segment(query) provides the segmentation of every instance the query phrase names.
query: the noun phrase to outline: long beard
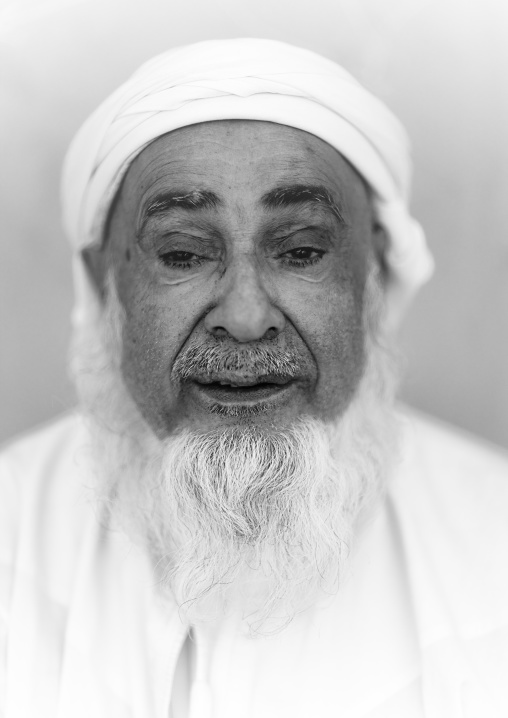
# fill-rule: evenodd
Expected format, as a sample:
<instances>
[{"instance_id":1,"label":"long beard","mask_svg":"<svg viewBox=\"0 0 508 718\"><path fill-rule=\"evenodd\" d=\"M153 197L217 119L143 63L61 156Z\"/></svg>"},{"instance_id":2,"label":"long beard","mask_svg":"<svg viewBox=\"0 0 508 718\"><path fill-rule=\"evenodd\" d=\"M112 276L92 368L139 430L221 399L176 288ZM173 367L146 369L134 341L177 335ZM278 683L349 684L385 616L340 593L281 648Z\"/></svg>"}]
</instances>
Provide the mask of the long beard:
<instances>
[{"instance_id":1,"label":"long beard","mask_svg":"<svg viewBox=\"0 0 508 718\"><path fill-rule=\"evenodd\" d=\"M230 611L239 612L254 636L279 632L297 614L324 597L335 594L345 580L354 537L379 505L395 453L397 430L393 409L395 389L395 362L378 337L382 297L374 272L367 283L365 307L365 370L354 397L343 416L329 423L305 416L292 425L269 431L252 426L221 428L203 433L183 429L164 441L157 439L142 417L122 381L120 368L123 315L112 280L109 284L108 303L100 326L89 327L74 338L72 366L78 391L90 430L92 467L96 476L95 496L112 526L119 527L149 552L161 592L173 596L188 621L213 620Z\"/></svg>"}]
</instances>

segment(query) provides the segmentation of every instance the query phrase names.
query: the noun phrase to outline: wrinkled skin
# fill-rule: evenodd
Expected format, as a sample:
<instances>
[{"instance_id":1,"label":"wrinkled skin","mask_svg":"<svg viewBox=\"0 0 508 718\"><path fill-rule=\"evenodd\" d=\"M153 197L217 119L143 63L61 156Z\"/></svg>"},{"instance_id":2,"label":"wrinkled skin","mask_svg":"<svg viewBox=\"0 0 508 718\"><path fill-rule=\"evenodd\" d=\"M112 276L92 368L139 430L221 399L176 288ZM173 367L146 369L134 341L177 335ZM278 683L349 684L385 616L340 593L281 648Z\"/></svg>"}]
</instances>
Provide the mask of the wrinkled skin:
<instances>
[{"instance_id":1,"label":"wrinkled skin","mask_svg":"<svg viewBox=\"0 0 508 718\"><path fill-rule=\"evenodd\" d=\"M303 131L272 123L252 121L217 121L186 127L162 136L142 151L129 168L112 211L105 248L87 258L98 287L103 288L105 270L113 266L119 298L126 312L122 369L127 387L153 430L162 438L183 425L202 430L239 421L210 411L190 385L170 379L175 358L188 346L223 342L234 346L258 345L295 350L300 358L299 376L288 391L264 412L245 419L271 426L290 423L303 414L326 419L342 415L352 397L363 371L363 296L369 254L378 239L367 188L354 169L329 144ZM321 202L299 202L289 206L267 207L260 200L271 189L295 185L322 186L328 191L343 216L342 222ZM200 189L215 193L221 202L218 206L195 209L177 208L146 214L155 197L168 190L184 194Z\"/></svg>"}]
</instances>

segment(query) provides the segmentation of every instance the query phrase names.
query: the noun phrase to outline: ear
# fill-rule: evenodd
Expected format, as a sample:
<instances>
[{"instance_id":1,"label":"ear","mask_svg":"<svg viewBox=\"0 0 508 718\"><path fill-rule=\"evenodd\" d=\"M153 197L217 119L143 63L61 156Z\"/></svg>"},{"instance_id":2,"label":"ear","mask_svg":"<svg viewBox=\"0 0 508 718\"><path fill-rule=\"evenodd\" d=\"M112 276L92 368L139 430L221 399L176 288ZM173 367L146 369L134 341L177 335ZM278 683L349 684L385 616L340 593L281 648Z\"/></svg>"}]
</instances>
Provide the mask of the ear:
<instances>
[{"instance_id":1,"label":"ear","mask_svg":"<svg viewBox=\"0 0 508 718\"><path fill-rule=\"evenodd\" d=\"M90 278L101 300L104 301L105 295L106 263L106 254L103 247L93 246L84 249L81 253Z\"/></svg>"},{"instance_id":2,"label":"ear","mask_svg":"<svg viewBox=\"0 0 508 718\"><path fill-rule=\"evenodd\" d=\"M388 235L384 227L375 221L372 227L372 244L374 251L374 255L379 266L384 279L388 278L389 270L386 258L389 241Z\"/></svg>"}]
</instances>

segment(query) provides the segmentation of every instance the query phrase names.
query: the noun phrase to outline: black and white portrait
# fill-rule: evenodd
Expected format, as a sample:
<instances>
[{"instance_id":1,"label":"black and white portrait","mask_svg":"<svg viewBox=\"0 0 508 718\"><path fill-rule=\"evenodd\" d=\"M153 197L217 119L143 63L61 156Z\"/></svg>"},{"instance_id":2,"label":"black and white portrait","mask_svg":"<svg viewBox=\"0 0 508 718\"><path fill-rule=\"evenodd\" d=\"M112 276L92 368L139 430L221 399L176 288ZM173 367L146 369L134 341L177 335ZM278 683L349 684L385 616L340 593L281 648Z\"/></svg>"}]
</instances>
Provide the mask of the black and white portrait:
<instances>
[{"instance_id":1,"label":"black and white portrait","mask_svg":"<svg viewBox=\"0 0 508 718\"><path fill-rule=\"evenodd\" d=\"M0 3L3 240L0 273L2 311L0 461L0 718L499 718L508 715L508 289L507 12L501 2L365 1L179 3L68 0Z\"/></svg>"}]
</instances>

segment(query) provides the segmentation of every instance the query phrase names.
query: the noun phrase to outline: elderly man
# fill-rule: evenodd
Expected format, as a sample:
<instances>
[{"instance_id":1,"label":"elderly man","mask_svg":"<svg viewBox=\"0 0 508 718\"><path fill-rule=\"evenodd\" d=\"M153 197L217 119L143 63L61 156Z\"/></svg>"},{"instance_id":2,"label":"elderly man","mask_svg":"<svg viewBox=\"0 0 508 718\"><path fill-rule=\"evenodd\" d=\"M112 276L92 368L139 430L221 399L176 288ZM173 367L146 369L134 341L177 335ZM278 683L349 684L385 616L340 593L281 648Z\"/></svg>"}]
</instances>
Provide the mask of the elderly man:
<instances>
[{"instance_id":1,"label":"elderly man","mask_svg":"<svg viewBox=\"0 0 508 718\"><path fill-rule=\"evenodd\" d=\"M1 459L1 715L7 718L168 718L474 718L508 715L508 582L507 569L508 461L483 447L393 406L398 368L393 344L396 325L414 291L431 274L432 264L421 230L408 213L409 163L406 136L394 116L337 65L309 52L268 40L227 40L172 50L147 64L101 106L78 133L67 158L63 184L64 221L75 249L76 300L72 364L81 405L77 413L8 448Z\"/></svg>"}]
</instances>

